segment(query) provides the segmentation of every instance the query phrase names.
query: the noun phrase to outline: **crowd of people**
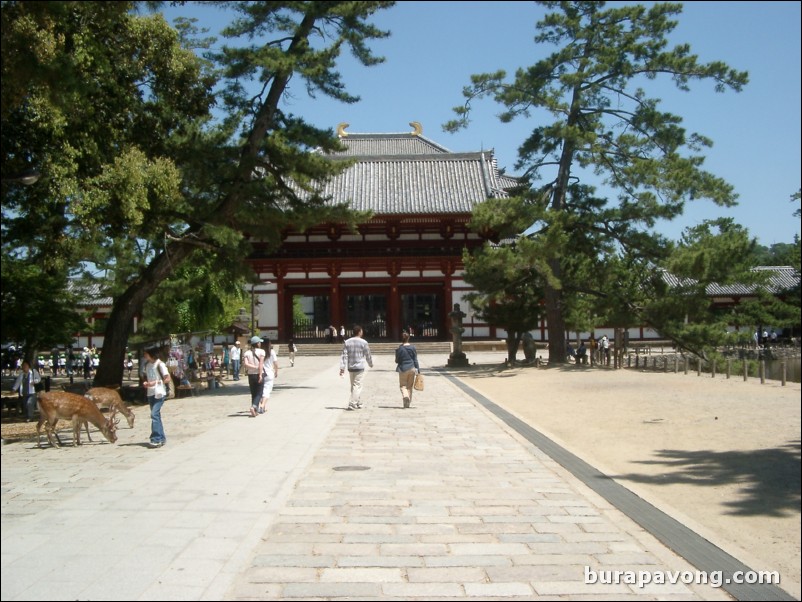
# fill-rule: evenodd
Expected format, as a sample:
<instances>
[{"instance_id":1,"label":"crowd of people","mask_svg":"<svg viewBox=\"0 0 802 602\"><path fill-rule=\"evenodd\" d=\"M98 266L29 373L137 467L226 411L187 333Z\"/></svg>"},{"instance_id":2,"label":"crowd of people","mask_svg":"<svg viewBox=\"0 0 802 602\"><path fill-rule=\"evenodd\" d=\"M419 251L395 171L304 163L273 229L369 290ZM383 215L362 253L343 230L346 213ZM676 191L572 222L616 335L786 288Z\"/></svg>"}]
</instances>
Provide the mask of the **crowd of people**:
<instances>
[{"instance_id":1,"label":"crowd of people","mask_svg":"<svg viewBox=\"0 0 802 602\"><path fill-rule=\"evenodd\" d=\"M60 376L81 375L85 378L92 378L97 370L100 360L100 354L97 348L84 347L82 351L74 351L71 347L65 351L55 350L46 355L40 353L33 361L33 366L42 376ZM22 369L24 351L11 345L8 350L3 353L2 364L2 371L4 376L18 376Z\"/></svg>"}]
</instances>

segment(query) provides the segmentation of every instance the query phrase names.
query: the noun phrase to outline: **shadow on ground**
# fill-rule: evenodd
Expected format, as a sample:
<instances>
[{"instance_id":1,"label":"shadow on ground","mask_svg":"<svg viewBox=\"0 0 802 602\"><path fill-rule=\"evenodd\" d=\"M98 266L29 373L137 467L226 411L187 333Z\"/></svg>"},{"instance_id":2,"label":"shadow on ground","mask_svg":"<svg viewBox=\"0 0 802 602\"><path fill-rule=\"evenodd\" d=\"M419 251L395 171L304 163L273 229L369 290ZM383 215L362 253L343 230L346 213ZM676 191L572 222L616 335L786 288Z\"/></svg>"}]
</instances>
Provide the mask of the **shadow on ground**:
<instances>
[{"instance_id":1,"label":"shadow on ground","mask_svg":"<svg viewBox=\"0 0 802 602\"><path fill-rule=\"evenodd\" d=\"M553 370L570 373L582 373L588 371L604 369L611 369L595 365L584 365L566 364L551 366L535 363L516 362L512 367L503 362L490 364L474 364L468 367L456 369L445 366L439 366L432 368L438 371L447 373L452 376L459 378L465 377L478 378L497 377L506 378L514 376L522 370Z\"/></svg>"},{"instance_id":2,"label":"shadow on ground","mask_svg":"<svg viewBox=\"0 0 802 602\"><path fill-rule=\"evenodd\" d=\"M777 448L727 452L672 450L657 450L656 455L662 459L637 462L641 464L665 466L666 470L658 475L632 473L612 476L617 480L656 485L687 484L701 487L734 484L742 484L740 498L727 501L722 504L730 509L727 514L739 516L769 516L780 517L798 514L800 510L800 451L802 447L799 439Z\"/></svg>"}]
</instances>

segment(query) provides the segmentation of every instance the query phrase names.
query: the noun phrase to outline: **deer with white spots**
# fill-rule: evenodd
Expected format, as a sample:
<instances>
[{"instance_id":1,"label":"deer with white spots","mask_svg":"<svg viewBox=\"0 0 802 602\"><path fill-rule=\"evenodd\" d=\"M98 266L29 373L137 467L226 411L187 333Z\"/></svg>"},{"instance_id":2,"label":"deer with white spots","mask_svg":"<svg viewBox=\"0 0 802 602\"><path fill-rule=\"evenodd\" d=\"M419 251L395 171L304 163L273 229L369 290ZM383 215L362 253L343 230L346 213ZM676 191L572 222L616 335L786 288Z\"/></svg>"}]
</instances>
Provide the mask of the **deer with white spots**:
<instances>
[{"instance_id":1,"label":"deer with white spots","mask_svg":"<svg viewBox=\"0 0 802 602\"><path fill-rule=\"evenodd\" d=\"M135 416L133 411L127 406L116 389L101 387L94 387L85 392L85 396L101 408L107 408L111 411L115 411L121 414L126 418L129 428L133 428Z\"/></svg>"},{"instance_id":2,"label":"deer with white spots","mask_svg":"<svg viewBox=\"0 0 802 602\"><path fill-rule=\"evenodd\" d=\"M116 429L119 420L115 418L117 412L112 409L109 418L105 418L94 402L85 397L71 393L59 391L39 392L38 401L40 416L37 426L38 444L41 448L41 428L44 424L48 440L53 447L62 445L55 428L58 419L71 420L73 429L73 446L81 445L80 438L81 427L86 423L91 423L98 428L107 440L112 443L117 442Z\"/></svg>"}]
</instances>

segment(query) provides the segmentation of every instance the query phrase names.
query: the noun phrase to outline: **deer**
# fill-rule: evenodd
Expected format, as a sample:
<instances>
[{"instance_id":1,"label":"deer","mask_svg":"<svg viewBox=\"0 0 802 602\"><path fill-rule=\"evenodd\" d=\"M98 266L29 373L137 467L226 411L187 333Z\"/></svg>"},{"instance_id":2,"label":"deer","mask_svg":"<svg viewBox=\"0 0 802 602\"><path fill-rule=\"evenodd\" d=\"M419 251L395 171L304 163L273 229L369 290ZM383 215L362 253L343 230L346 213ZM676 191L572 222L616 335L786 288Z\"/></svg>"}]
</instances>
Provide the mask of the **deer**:
<instances>
[{"instance_id":1,"label":"deer","mask_svg":"<svg viewBox=\"0 0 802 602\"><path fill-rule=\"evenodd\" d=\"M52 437L54 435L59 447L63 446L54 427L59 419L71 420L73 429L73 446L81 445L80 438L80 432L82 424L90 422L95 425L109 442L113 443L117 442L116 429L119 419L115 419L116 411L112 409L108 420L104 417L94 402L80 395L59 391L39 392L38 401L40 416L37 426L37 433L38 445L41 449L41 428L44 423L48 440L53 447L57 446Z\"/></svg>"},{"instance_id":2,"label":"deer","mask_svg":"<svg viewBox=\"0 0 802 602\"><path fill-rule=\"evenodd\" d=\"M109 388L99 387L93 387L85 392L84 396L91 400L100 408L106 407L113 413L118 412L125 415L129 428L133 428L134 424L135 415L131 409L124 403L117 390ZM89 442L93 442L89 429L88 422L83 422Z\"/></svg>"},{"instance_id":3,"label":"deer","mask_svg":"<svg viewBox=\"0 0 802 602\"><path fill-rule=\"evenodd\" d=\"M111 411L115 411L125 416L130 429L134 427L135 414L125 403L116 389L101 387L92 387L83 395L92 401L101 408L107 408Z\"/></svg>"}]
</instances>

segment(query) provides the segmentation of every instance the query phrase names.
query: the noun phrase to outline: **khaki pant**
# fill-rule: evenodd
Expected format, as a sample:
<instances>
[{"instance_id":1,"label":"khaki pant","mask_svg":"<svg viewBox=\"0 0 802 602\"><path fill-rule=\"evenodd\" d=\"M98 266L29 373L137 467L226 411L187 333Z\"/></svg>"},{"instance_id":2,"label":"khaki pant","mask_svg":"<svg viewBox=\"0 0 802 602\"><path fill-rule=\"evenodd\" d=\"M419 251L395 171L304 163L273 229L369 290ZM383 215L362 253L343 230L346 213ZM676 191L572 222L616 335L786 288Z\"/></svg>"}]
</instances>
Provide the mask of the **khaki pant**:
<instances>
[{"instance_id":1,"label":"khaki pant","mask_svg":"<svg viewBox=\"0 0 802 602\"><path fill-rule=\"evenodd\" d=\"M416 374L416 370L413 368L407 371L399 373L399 382L402 398L407 398L411 402L414 389L413 387Z\"/></svg>"},{"instance_id":2,"label":"khaki pant","mask_svg":"<svg viewBox=\"0 0 802 602\"><path fill-rule=\"evenodd\" d=\"M349 371L348 374L350 379L351 391L349 405L350 408L355 409L362 406L361 400L362 384L365 372L363 371Z\"/></svg>"}]
</instances>

